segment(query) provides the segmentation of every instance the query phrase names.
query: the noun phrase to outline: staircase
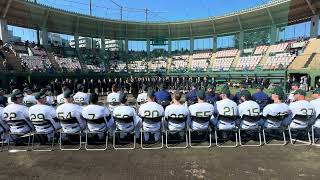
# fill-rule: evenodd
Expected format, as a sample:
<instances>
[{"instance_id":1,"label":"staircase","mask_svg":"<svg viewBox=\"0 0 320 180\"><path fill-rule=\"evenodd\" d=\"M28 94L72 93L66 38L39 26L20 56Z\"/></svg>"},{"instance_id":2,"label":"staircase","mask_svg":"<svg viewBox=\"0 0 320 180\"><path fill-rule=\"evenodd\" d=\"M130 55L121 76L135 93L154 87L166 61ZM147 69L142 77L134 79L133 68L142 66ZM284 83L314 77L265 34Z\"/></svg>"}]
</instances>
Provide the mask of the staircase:
<instances>
[{"instance_id":1,"label":"staircase","mask_svg":"<svg viewBox=\"0 0 320 180\"><path fill-rule=\"evenodd\" d=\"M232 67L230 68L236 67L240 60L241 51L238 51L238 55L237 53L236 57L234 57L234 59L230 67Z\"/></svg>"},{"instance_id":2,"label":"staircase","mask_svg":"<svg viewBox=\"0 0 320 180\"><path fill-rule=\"evenodd\" d=\"M270 47L272 46L269 46L268 50L266 51L264 55L262 55L262 58L259 63L258 66L263 67L263 66L267 61L268 57L269 59L269 53L270 55L271 48Z\"/></svg>"},{"instance_id":3,"label":"staircase","mask_svg":"<svg viewBox=\"0 0 320 180\"><path fill-rule=\"evenodd\" d=\"M215 58L216 54L214 53L213 52L211 59L210 58L210 63L208 67L208 69L213 69L213 67L216 57Z\"/></svg>"},{"instance_id":4,"label":"staircase","mask_svg":"<svg viewBox=\"0 0 320 180\"><path fill-rule=\"evenodd\" d=\"M54 57L54 54L52 52L48 52L47 50L47 55L49 60L56 71L61 72L62 70L59 65L56 61Z\"/></svg>"}]
</instances>

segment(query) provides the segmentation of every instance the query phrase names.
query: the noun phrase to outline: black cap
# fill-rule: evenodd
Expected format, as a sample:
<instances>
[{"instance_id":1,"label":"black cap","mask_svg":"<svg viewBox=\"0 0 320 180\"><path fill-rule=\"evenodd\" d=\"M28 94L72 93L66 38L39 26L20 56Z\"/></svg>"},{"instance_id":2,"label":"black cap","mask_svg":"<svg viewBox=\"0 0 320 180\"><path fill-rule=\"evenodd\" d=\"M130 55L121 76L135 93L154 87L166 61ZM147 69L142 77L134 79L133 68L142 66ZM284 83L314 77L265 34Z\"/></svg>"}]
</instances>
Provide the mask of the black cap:
<instances>
[{"instance_id":1,"label":"black cap","mask_svg":"<svg viewBox=\"0 0 320 180\"><path fill-rule=\"evenodd\" d=\"M22 92L18 89L15 89L11 95L12 96L10 96L12 101L16 101L17 98L23 97L23 96Z\"/></svg>"},{"instance_id":2,"label":"black cap","mask_svg":"<svg viewBox=\"0 0 320 180\"><path fill-rule=\"evenodd\" d=\"M211 84L210 83L207 87L207 89L214 89L214 86Z\"/></svg>"},{"instance_id":3,"label":"black cap","mask_svg":"<svg viewBox=\"0 0 320 180\"><path fill-rule=\"evenodd\" d=\"M223 94L230 95L230 91L229 88L224 87L220 90L220 94Z\"/></svg>"},{"instance_id":4,"label":"black cap","mask_svg":"<svg viewBox=\"0 0 320 180\"><path fill-rule=\"evenodd\" d=\"M149 91L148 89L147 96L151 98L155 97L155 91L152 89L150 89Z\"/></svg>"},{"instance_id":5,"label":"black cap","mask_svg":"<svg viewBox=\"0 0 320 180\"><path fill-rule=\"evenodd\" d=\"M275 94L275 95L279 96L280 99L283 99L285 95L284 91L283 90L280 86L276 86L271 92L271 94Z\"/></svg>"},{"instance_id":6,"label":"black cap","mask_svg":"<svg viewBox=\"0 0 320 180\"><path fill-rule=\"evenodd\" d=\"M38 92L34 95L36 100L42 99L46 97L45 91L41 91L39 92Z\"/></svg>"},{"instance_id":7,"label":"black cap","mask_svg":"<svg viewBox=\"0 0 320 180\"><path fill-rule=\"evenodd\" d=\"M97 102L99 98L98 94L94 93L91 93L89 99L90 103L96 103Z\"/></svg>"},{"instance_id":8,"label":"black cap","mask_svg":"<svg viewBox=\"0 0 320 180\"><path fill-rule=\"evenodd\" d=\"M197 97L200 99L204 99L205 97L205 91L203 90L198 90L197 93Z\"/></svg>"},{"instance_id":9,"label":"black cap","mask_svg":"<svg viewBox=\"0 0 320 180\"><path fill-rule=\"evenodd\" d=\"M247 90L242 90L240 93L241 98L243 96L247 99L251 99L251 93Z\"/></svg>"},{"instance_id":10,"label":"black cap","mask_svg":"<svg viewBox=\"0 0 320 180\"><path fill-rule=\"evenodd\" d=\"M63 93L64 98L72 98L74 94L73 93L72 91L68 90Z\"/></svg>"},{"instance_id":11,"label":"black cap","mask_svg":"<svg viewBox=\"0 0 320 180\"><path fill-rule=\"evenodd\" d=\"M127 102L127 93L120 93L119 97L119 101L120 103L124 103Z\"/></svg>"}]
</instances>

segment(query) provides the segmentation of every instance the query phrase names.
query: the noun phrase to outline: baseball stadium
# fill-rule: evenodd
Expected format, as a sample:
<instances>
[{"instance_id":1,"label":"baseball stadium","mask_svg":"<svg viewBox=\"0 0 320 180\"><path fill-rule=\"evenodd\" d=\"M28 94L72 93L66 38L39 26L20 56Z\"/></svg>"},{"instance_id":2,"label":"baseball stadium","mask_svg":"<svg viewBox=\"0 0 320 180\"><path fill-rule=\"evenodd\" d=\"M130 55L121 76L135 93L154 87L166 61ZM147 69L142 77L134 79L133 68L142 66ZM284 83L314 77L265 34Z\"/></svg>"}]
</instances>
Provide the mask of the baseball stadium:
<instances>
[{"instance_id":1,"label":"baseball stadium","mask_svg":"<svg viewBox=\"0 0 320 180\"><path fill-rule=\"evenodd\" d=\"M320 173L320 117L320 0L192 0L182 1L152 0L0 0L0 139L1 179L204 179L319 179Z\"/></svg>"}]
</instances>

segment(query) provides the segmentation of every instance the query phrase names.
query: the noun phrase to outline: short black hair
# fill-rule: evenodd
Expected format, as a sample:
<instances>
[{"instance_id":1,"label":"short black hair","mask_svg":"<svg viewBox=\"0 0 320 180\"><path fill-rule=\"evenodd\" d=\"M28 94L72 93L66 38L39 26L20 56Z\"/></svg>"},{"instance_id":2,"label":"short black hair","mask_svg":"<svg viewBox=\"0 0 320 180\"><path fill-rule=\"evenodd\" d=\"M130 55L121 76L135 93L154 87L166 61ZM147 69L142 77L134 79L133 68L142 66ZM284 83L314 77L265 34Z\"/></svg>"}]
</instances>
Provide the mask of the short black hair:
<instances>
[{"instance_id":1,"label":"short black hair","mask_svg":"<svg viewBox=\"0 0 320 180\"><path fill-rule=\"evenodd\" d=\"M98 103L99 96L97 96L99 95L95 93L91 93L90 96L90 102L91 104L95 104Z\"/></svg>"}]
</instances>

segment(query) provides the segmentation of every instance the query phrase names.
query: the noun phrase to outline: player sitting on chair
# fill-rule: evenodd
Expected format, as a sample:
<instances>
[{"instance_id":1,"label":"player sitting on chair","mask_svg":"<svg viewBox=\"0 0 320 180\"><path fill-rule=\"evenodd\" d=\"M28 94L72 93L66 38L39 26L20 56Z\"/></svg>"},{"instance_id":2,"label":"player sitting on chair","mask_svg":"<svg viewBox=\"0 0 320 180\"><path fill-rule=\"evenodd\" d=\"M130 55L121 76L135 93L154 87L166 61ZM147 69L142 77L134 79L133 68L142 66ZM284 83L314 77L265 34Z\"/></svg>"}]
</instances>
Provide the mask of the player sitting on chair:
<instances>
[{"instance_id":1,"label":"player sitting on chair","mask_svg":"<svg viewBox=\"0 0 320 180\"><path fill-rule=\"evenodd\" d=\"M90 105L87 106L83 108L82 112L82 116L87 120L87 125L90 132L106 132L108 128L111 128L114 122L113 119L110 114L109 110L104 106L98 105L98 94L94 93L91 93L90 98ZM100 134L98 135L102 135L104 134ZM102 138L102 137L103 136L99 137Z\"/></svg>"},{"instance_id":2,"label":"player sitting on chair","mask_svg":"<svg viewBox=\"0 0 320 180\"><path fill-rule=\"evenodd\" d=\"M212 104L205 102L205 91L201 90L198 90L196 94L197 94L197 100L198 102L189 106L189 108L191 119L190 125L189 125L192 130L204 130L208 129L209 123L209 121L203 122L197 120L197 118L201 119L203 118L207 118L211 120L213 117L214 110L214 106Z\"/></svg>"},{"instance_id":3,"label":"player sitting on chair","mask_svg":"<svg viewBox=\"0 0 320 180\"><path fill-rule=\"evenodd\" d=\"M273 102L273 103L266 106L263 110L263 116L265 119L263 126L265 128L272 129L281 127L283 119L274 120L269 118L277 117L282 118L289 118L288 115L290 114L290 110L288 105L284 103L283 103L285 96L283 89L280 87L276 87L272 90L271 94L271 98Z\"/></svg>"},{"instance_id":4,"label":"player sitting on chair","mask_svg":"<svg viewBox=\"0 0 320 180\"><path fill-rule=\"evenodd\" d=\"M252 100L251 99L251 94L248 90L244 90L240 92L240 98L242 102L242 103L238 105L239 114L241 121L239 125L240 128L243 129L248 129L257 128L259 124L260 122L261 124L260 117L260 107L258 103Z\"/></svg>"},{"instance_id":5,"label":"player sitting on chair","mask_svg":"<svg viewBox=\"0 0 320 180\"><path fill-rule=\"evenodd\" d=\"M153 90L149 90L147 94L148 96L147 103L143 104L139 109L139 116L144 119L143 120L142 126L145 131L156 131L160 130L161 126L161 119L164 115L164 111L163 107L155 102L155 91ZM158 141L160 138L160 132L156 132L154 136L155 141ZM145 140L148 141L149 139L149 133L145 132L144 135ZM156 122L153 121L156 120Z\"/></svg>"},{"instance_id":6,"label":"player sitting on chair","mask_svg":"<svg viewBox=\"0 0 320 180\"><path fill-rule=\"evenodd\" d=\"M307 127L312 123L311 118L315 115L313 107L309 102L305 100L306 92L303 90L299 89L294 92L294 102L290 103L289 107L291 111L291 118L284 122L286 124L284 125L289 125L290 128L298 129Z\"/></svg>"},{"instance_id":7,"label":"player sitting on chair","mask_svg":"<svg viewBox=\"0 0 320 180\"><path fill-rule=\"evenodd\" d=\"M187 122L190 122L190 118L189 115L190 115L189 111L187 107L181 104L181 102L182 92L178 91L175 91L172 96L173 102L172 104L166 107L165 112L165 117L166 119L171 118L177 119L178 118L184 118L188 121ZM173 131L186 129L185 128L186 126L186 122L182 122L177 123L165 121L166 122L168 122L167 126L169 130L173 130Z\"/></svg>"},{"instance_id":8,"label":"player sitting on chair","mask_svg":"<svg viewBox=\"0 0 320 180\"><path fill-rule=\"evenodd\" d=\"M164 108L169 105L170 105L171 100L172 101L170 93L165 89L167 89L167 85L164 83L162 83L159 88L160 90L155 93L155 99L158 104L162 105L163 109Z\"/></svg>"},{"instance_id":9,"label":"player sitting on chair","mask_svg":"<svg viewBox=\"0 0 320 180\"><path fill-rule=\"evenodd\" d=\"M29 115L30 119L34 126L36 130L36 132L44 133L48 133L53 132L61 128L61 126L57 118L56 117L56 113L54 108L50 106L46 105L46 96L45 92L41 91L37 93L36 92L35 97L37 101L37 104L29 108Z\"/></svg>"},{"instance_id":10,"label":"player sitting on chair","mask_svg":"<svg viewBox=\"0 0 320 180\"><path fill-rule=\"evenodd\" d=\"M115 103L117 103L115 104L119 103L119 96L118 89L115 83L114 85L113 83L112 88L112 93L110 93L107 97L107 103L109 103L109 109L112 113L113 109L117 106L112 104Z\"/></svg>"},{"instance_id":11,"label":"player sitting on chair","mask_svg":"<svg viewBox=\"0 0 320 180\"><path fill-rule=\"evenodd\" d=\"M14 90L14 91L11 95L11 101L13 102L3 109L3 119L8 122L8 123L10 127L10 131L14 133L27 133L33 130L34 128L29 118L28 108L26 106L22 105L23 103L23 95L21 91L19 90Z\"/></svg>"},{"instance_id":12,"label":"player sitting on chair","mask_svg":"<svg viewBox=\"0 0 320 180\"><path fill-rule=\"evenodd\" d=\"M88 105L89 103L89 97L87 93L85 93L85 87L81 84L79 84L77 88L78 90L78 92L73 96L74 102L80 105Z\"/></svg>"},{"instance_id":13,"label":"player sitting on chair","mask_svg":"<svg viewBox=\"0 0 320 180\"><path fill-rule=\"evenodd\" d=\"M56 112L58 119L60 119L63 132L70 133L75 133L85 129L86 127L86 122L81 115L82 111L82 107L78 105L73 103L73 95L72 91L69 90L64 92L64 104L61 105L57 107Z\"/></svg>"}]
</instances>

